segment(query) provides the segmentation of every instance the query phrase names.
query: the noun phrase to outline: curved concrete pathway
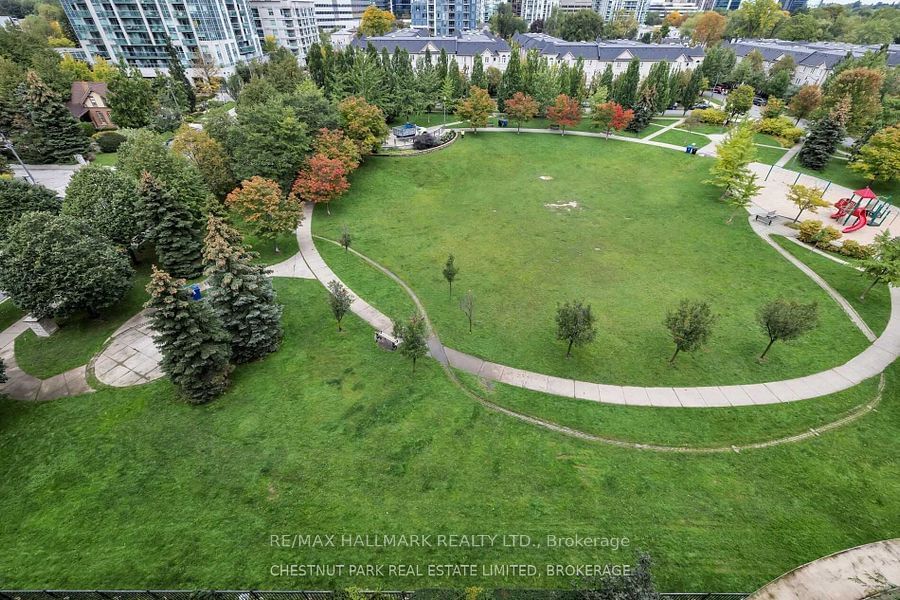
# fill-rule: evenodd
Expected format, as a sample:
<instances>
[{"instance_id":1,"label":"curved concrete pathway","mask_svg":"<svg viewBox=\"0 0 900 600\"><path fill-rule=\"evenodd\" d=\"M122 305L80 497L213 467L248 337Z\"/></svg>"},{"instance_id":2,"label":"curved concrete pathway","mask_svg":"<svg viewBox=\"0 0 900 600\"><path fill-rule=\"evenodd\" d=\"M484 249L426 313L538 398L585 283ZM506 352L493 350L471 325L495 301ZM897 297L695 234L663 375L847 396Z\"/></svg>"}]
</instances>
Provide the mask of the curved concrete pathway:
<instances>
[{"instance_id":1,"label":"curved concrete pathway","mask_svg":"<svg viewBox=\"0 0 900 600\"><path fill-rule=\"evenodd\" d=\"M852 387L883 372L900 353L900 288L890 288L892 310L890 320L883 334L877 339L851 306L806 265L790 256L765 234L760 236L778 250L835 299L867 336L875 340L867 349L843 365L804 377L756 384L691 387L647 387L610 385L558 377L493 363L442 345L434 332L428 342L432 355L445 364L485 379L550 394L605 403L644 406L699 408L727 407L782 403L813 398L838 392ZM313 274L325 286L331 281L341 281L320 256L315 246L311 232L313 205L305 205L305 220L298 230L300 252ZM378 330L389 330L392 320L352 292L351 310ZM411 289L395 275L391 274L409 293L421 310L421 304ZM370 259L366 259L386 273L391 273Z\"/></svg>"}]
</instances>

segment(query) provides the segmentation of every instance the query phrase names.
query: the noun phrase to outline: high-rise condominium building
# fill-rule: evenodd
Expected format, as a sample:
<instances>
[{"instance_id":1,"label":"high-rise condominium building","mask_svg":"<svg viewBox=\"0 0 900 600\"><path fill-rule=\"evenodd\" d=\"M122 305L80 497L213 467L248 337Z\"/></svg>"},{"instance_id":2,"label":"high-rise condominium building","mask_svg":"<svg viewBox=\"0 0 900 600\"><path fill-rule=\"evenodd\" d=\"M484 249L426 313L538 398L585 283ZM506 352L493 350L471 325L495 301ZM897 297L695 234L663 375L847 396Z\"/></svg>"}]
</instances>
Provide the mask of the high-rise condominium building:
<instances>
[{"instance_id":1,"label":"high-rise condominium building","mask_svg":"<svg viewBox=\"0 0 900 600\"><path fill-rule=\"evenodd\" d=\"M541 20L546 21L550 15L553 8L560 4L560 0L521 0L521 9L520 17L530 26L534 21Z\"/></svg>"},{"instance_id":2,"label":"high-rise condominium building","mask_svg":"<svg viewBox=\"0 0 900 600\"><path fill-rule=\"evenodd\" d=\"M483 0L412 0L411 7L413 27L426 29L431 35L440 36L455 35L464 31L475 29L483 17Z\"/></svg>"},{"instance_id":3,"label":"high-rise condominium building","mask_svg":"<svg viewBox=\"0 0 900 600\"><path fill-rule=\"evenodd\" d=\"M168 62L166 44L169 39L185 66L189 68L195 58L201 55L226 75L232 72L235 64L262 55L260 41L255 33L247 0L61 0L62 5L84 51L90 56L100 56L116 62L122 61L141 70L144 75L151 76L157 70L166 70ZM190 67L187 72L193 77L201 74Z\"/></svg>"},{"instance_id":4,"label":"high-rise condominium building","mask_svg":"<svg viewBox=\"0 0 900 600\"><path fill-rule=\"evenodd\" d=\"M257 35L262 40L270 36L276 41L278 45L288 49L296 55L301 63L305 64L307 53L311 45L318 41L319 37L315 15L315 7L312 0L250 0L250 6Z\"/></svg>"},{"instance_id":5,"label":"high-rise condominium building","mask_svg":"<svg viewBox=\"0 0 900 600\"><path fill-rule=\"evenodd\" d=\"M611 21L618 13L628 13L633 15L637 19L638 23L643 23L646 17L649 6L649 0L595 0L594 9L602 16L604 21Z\"/></svg>"},{"instance_id":6,"label":"high-rise condominium building","mask_svg":"<svg viewBox=\"0 0 900 600\"><path fill-rule=\"evenodd\" d=\"M329 30L334 30L346 27L355 27L359 25L362 14L369 5L375 4L374 0L314 0L317 25L320 29Z\"/></svg>"}]
</instances>

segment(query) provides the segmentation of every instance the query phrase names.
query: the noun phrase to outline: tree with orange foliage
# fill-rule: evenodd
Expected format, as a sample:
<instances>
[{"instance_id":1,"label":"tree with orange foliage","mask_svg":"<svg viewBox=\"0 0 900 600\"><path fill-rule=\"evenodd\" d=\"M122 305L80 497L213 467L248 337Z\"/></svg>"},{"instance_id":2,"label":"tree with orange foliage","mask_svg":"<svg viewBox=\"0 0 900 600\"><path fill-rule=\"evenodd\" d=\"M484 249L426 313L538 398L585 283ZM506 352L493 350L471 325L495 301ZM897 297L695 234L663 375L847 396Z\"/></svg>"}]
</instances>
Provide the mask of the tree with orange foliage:
<instances>
[{"instance_id":1,"label":"tree with orange foliage","mask_svg":"<svg viewBox=\"0 0 900 600\"><path fill-rule=\"evenodd\" d=\"M321 128L318 133L313 144L313 154L321 154L329 158L340 160L344 166L348 174L357 169L361 161L361 155L358 146L340 129L331 130L326 128Z\"/></svg>"},{"instance_id":2,"label":"tree with orange foliage","mask_svg":"<svg viewBox=\"0 0 900 600\"><path fill-rule=\"evenodd\" d=\"M547 115L549 120L560 127L564 136L566 126L573 127L580 123L582 116L582 112L580 104L577 99L572 98L565 94L561 94L556 97L554 104L547 108Z\"/></svg>"},{"instance_id":3,"label":"tree with orange foliage","mask_svg":"<svg viewBox=\"0 0 900 600\"><path fill-rule=\"evenodd\" d=\"M244 181L227 196L225 200L227 206L237 211L245 222L251 225L254 235L274 242L276 252L278 253L277 236L295 231L302 217L301 205L294 197L285 197L280 186L277 182L259 176L255 176Z\"/></svg>"},{"instance_id":4,"label":"tree with orange foliage","mask_svg":"<svg viewBox=\"0 0 900 600\"><path fill-rule=\"evenodd\" d=\"M594 126L605 130L608 138L612 130L620 131L626 127L631 121L634 115L634 111L630 109L625 109L619 104L615 102L606 102L595 106L592 110L591 116Z\"/></svg>"},{"instance_id":5,"label":"tree with orange foliage","mask_svg":"<svg viewBox=\"0 0 900 600\"><path fill-rule=\"evenodd\" d=\"M725 32L727 21L726 17L714 11L708 11L701 14L698 19L692 36L692 40L707 47L713 46L721 40Z\"/></svg>"},{"instance_id":6,"label":"tree with orange foliage","mask_svg":"<svg viewBox=\"0 0 900 600\"><path fill-rule=\"evenodd\" d=\"M308 161L305 167L301 169L291 191L291 196L303 201L325 204L327 213L330 215L329 203L348 190L350 186L346 178L346 170L341 160L320 154L314 154Z\"/></svg>"},{"instance_id":7,"label":"tree with orange foliage","mask_svg":"<svg viewBox=\"0 0 900 600\"><path fill-rule=\"evenodd\" d=\"M538 102L532 97L521 92L516 92L512 97L506 100L504 107L507 115L515 120L517 124L517 134L520 130L521 122L532 119L538 112L539 108Z\"/></svg>"},{"instance_id":8,"label":"tree with orange foliage","mask_svg":"<svg viewBox=\"0 0 900 600\"><path fill-rule=\"evenodd\" d=\"M682 23L687 19L687 15L683 15L677 10L668 13L665 18L664 22L672 27L680 27Z\"/></svg>"}]
</instances>

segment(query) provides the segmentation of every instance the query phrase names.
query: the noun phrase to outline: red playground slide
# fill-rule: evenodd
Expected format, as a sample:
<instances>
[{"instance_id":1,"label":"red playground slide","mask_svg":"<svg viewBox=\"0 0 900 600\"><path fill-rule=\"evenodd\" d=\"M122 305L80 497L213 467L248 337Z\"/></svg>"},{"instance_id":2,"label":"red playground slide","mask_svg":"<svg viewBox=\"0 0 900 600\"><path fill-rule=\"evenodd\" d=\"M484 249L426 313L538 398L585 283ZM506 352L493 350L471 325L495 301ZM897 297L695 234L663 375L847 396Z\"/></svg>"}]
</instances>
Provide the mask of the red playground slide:
<instances>
[{"instance_id":1,"label":"red playground slide","mask_svg":"<svg viewBox=\"0 0 900 600\"><path fill-rule=\"evenodd\" d=\"M847 227L842 230L843 233L848 233L853 232L862 228L867 225L867 211L862 208L858 208L852 213L857 219L853 224Z\"/></svg>"},{"instance_id":2,"label":"red playground slide","mask_svg":"<svg viewBox=\"0 0 900 600\"><path fill-rule=\"evenodd\" d=\"M835 203L834 206L837 210L836 212L830 215L830 218L837 219L847 214L847 209L851 203L851 200L848 198L842 198Z\"/></svg>"}]
</instances>

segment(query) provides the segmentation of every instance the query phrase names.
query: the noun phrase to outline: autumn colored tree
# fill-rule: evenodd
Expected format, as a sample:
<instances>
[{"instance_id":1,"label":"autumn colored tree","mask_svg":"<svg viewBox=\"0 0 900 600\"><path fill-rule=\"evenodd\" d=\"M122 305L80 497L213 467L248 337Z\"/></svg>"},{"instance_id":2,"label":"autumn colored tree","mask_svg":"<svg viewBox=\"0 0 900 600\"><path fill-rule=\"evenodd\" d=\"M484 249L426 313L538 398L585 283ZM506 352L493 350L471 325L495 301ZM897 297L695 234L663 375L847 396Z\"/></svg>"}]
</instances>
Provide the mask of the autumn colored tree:
<instances>
[{"instance_id":1,"label":"autumn colored tree","mask_svg":"<svg viewBox=\"0 0 900 600\"><path fill-rule=\"evenodd\" d=\"M313 144L313 154L321 154L329 158L340 160L344 166L348 174L358 168L361 160L359 149L352 139L346 136L342 130L322 128L318 133Z\"/></svg>"},{"instance_id":2,"label":"autumn colored tree","mask_svg":"<svg viewBox=\"0 0 900 600\"><path fill-rule=\"evenodd\" d=\"M384 114L378 106L368 103L363 97L351 96L338 103L338 112L342 128L346 136L356 143L362 155L367 155L377 150L389 133Z\"/></svg>"},{"instance_id":3,"label":"autumn colored tree","mask_svg":"<svg viewBox=\"0 0 900 600\"><path fill-rule=\"evenodd\" d=\"M800 88L790 101L789 108L790 112L796 117L796 124L802 119L806 118L818 108L822 101L822 94L821 89L818 85L810 84Z\"/></svg>"},{"instance_id":4,"label":"autumn colored tree","mask_svg":"<svg viewBox=\"0 0 900 600\"><path fill-rule=\"evenodd\" d=\"M383 35L391 31L394 26L396 19L394 15L389 11L380 9L374 5L371 5L366 8L361 17L360 24L358 30L359 35L370 37Z\"/></svg>"},{"instance_id":5,"label":"autumn colored tree","mask_svg":"<svg viewBox=\"0 0 900 600\"><path fill-rule=\"evenodd\" d=\"M236 210L243 220L251 225L254 234L264 239L272 240L278 252L277 237L295 230L302 217L301 204L291 196L285 197L278 182L257 176L244 181L226 197L225 202L228 207Z\"/></svg>"},{"instance_id":6,"label":"autumn colored tree","mask_svg":"<svg viewBox=\"0 0 900 600\"><path fill-rule=\"evenodd\" d=\"M538 102L528 95L521 92L517 92L505 102L505 110L506 114L517 122L517 134L520 130L521 122L532 119L539 112L539 106Z\"/></svg>"},{"instance_id":7,"label":"autumn colored tree","mask_svg":"<svg viewBox=\"0 0 900 600\"><path fill-rule=\"evenodd\" d=\"M559 94L552 105L547 108L547 115L549 120L560 127L564 136L566 127L573 127L578 125L582 118L582 111L581 106L577 99L572 98L565 94Z\"/></svg>"},{"instance_id":8,"label":"autumn colored tree","mask_svg":"<svg viewBox=\"0 0 900 600\"><path fill-rule=\"evenodd\" d=\"M348 190L350 186L346 178L346 170L341 160L330 158L322 154L316 154L309 159L306 166L300 171L291 191L291 196L295 197L302 201L325 204L327 212L330 216L330 202L338 197Z\"/></svg>"},{"instance_id":9,"label":"autumn colored tree","mask_svg":"<svg viewBox=\"0 0 900 600\"><path fill-rule=\"evenodd\" d=\"M460 118L468 121L472 127L473 132L477 132L477 128L486 126L489 117L497 108L496 102L490 98L487 90L471 85L468 97L463 99L458 103L456 113Z\"/></svg>"},{"instance_id":10,"label":"autumn colored tree","mask_svg":"<svg viewBox=\"0 0 900 600\"><path fill-rule=\"evenodd\" d=\"M823 105L826 109L830 109L841 103L845 97L850 99L850 108L846 125L847 132L852 135L861 135L871 123L881 113L881 97L880 92L884 79L883 71L869 68L861 67L846 70L839 73L827 84Z\"/></svg>"},{"instance_id":11,"label":"autumn colored tree","mask_svg":"<svg viewBox=\"0 0 900 600\"><path fill-rule=\"evenodd\" d=\"M634 115L634 111L630 109L625 109L616 102L606 102L597 105L593 108L591 116L594 126L600 129L605 130L608 138L612 130L621 131L629 124Z\"/></svg>"},{"instance_id":12,"label":"autumn colored tree","mask_svg":"<svg viewBox=\"0 0 900 600\"><path fill-rule=\"evenodd\" d=\"M665 16L664 22L672 27L680 27L682 23L687 19L687 15L683 15L678 11L676 10L669 13Z\"/></svg>"},{"instance_id":13,"label":"autumn colored tree","mask_svg":"<svg viewBox=\"0 0 900 600\"><path fill-rule=\"evenodd\" d=\"M221 198L233 188L235 180L230 168L225 151L221 144L210 136L206 131L195 129L184 124L177 131L172 141L171 147L173 151L184 156L196 166L207 186L217 197Z\"/></svg>"},{"instance_id":14,"label":"autumn colored tree","mask_svg":"<svg viewBox=\"0 0 900 600\"><path fill-rule=\"evenodd\" d=\"M862 146L856 157L850 164L851 169L860 173L871 181L879 181L885 183L894 180L900 179L900 125L895 125L883 129L873 135L866 144Z\"/></svg>"},{"instance_id":15,"label":"autumn colored tree","mask_svg":"<svg viewBox=\"0 0 900 600\"><path fill-rule=\"evenodd\" d=\"M713 46L721 40L726 28L727 20L725 16L713 11L707 11L700 15L698 19L692 35L692 40L707 47Z\"/></svg>"}]
</instances>

